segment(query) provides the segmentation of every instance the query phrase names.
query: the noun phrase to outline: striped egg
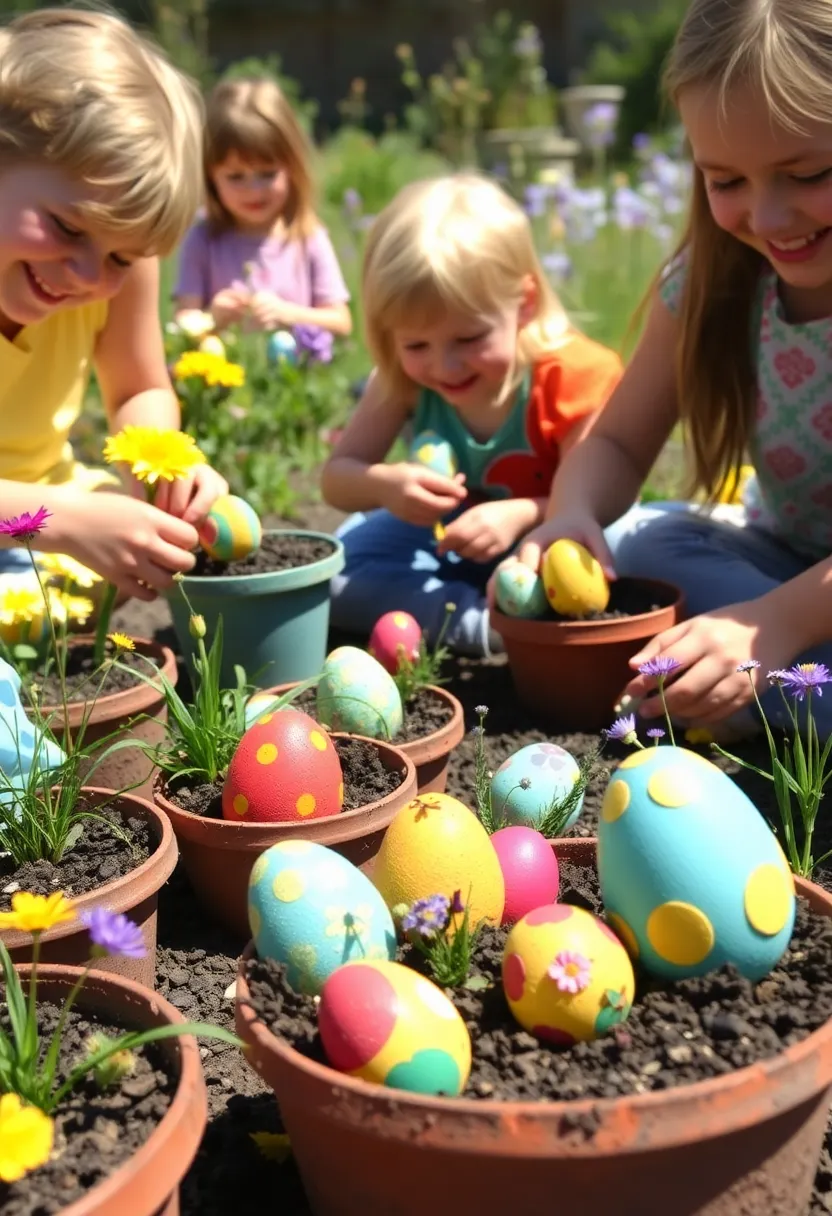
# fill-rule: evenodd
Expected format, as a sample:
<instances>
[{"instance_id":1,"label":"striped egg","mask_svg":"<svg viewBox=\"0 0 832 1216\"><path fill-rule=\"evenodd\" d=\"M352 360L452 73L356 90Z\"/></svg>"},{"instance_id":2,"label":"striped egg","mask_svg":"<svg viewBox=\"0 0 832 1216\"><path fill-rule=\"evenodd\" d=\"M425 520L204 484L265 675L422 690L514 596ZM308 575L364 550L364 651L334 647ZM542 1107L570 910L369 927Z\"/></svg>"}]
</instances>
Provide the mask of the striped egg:
<instances>
[{"instance_id":1,"label":"striped egg","mask_svg":"<svg viewBox=\"0 0 832 1216\"><path fill-rule=\"evenodd\" d=\"M455 452L450 443L433 431L423 431L413 441L410 448L409 459L413 462L423 465L438 474L450 478L454 477L459 468Z\"/></svg>"},{"instance_id":2,"label":"striped egg","mask_svg":"<svg viewBox=\"0 0 832 1216\"><path fill-rule=\"evenodd\" d=\"M261 546L262 528L260 520L253 508L243 499L234 495L226 495L215 501L199 533L200 543L207 554L216 560L229 561L240 560L255 552Z\"/></svg>"}]
</instances>

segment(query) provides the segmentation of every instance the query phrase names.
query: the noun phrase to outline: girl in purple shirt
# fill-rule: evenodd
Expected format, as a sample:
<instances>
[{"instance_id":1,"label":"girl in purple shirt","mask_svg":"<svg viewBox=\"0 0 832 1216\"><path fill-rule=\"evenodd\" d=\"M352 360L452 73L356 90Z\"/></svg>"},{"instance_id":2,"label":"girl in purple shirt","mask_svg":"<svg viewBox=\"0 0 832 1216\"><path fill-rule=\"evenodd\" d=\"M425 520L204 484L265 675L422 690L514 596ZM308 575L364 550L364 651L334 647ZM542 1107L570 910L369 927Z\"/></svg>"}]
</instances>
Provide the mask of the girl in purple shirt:
<instances>
[{"instance_id":1,"label":"girl in purple shirt","mask_svg":"<svg viewBox=\"0 0 832 1216\"><path fill-rule=\"evenodd\" d=\"M195 309L210 311L218 331L234 324L267 331L312 327L320 332L316 348L326 359L331 353L332 335L349 335L352 325L348 292L329 236L315 215L310 146L301 126L278 85L270 80L234 80L219 83L208 98L205 137L206 214L189 232L181 249L175 297L178 317Z\"/></svg>"}]
</instances>

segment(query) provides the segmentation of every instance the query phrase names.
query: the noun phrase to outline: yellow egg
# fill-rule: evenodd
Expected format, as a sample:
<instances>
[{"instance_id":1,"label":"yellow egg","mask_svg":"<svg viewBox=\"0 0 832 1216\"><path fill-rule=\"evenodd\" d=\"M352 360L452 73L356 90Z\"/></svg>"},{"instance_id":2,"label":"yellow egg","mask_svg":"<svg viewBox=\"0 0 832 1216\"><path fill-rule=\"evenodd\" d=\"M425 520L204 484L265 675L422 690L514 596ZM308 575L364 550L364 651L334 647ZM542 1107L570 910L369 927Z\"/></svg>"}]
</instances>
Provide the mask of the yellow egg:
<instances>
[{"instance_id":1,"label":"yellow egg","mask_svg":"<svg viewBox=\"0 0 832 1216\"><path fill-rule=\"evenodd\" d=\"M470 926L485 921L500 925L505 899L505 884L498 856L485 829L475 815L459 801L445 793L424 793L398 812L388 828L377 856L372 878L390 908L441 893L451 899L457 890L468 908Z\"/></svg>"},{"instance_id":2,"label":"yellow egg","mask_svg":"<svg viewBox=\"0 0 832 1216\"><path fill-rule=\"evenodd\" d=\"M622 943L605 923L583 909L561 903L537 908L518 921L506 940L502 965L503 989L514 1017L528 1031L541 1039L561 1045L597 1038L628 1017L636 989L631 961Z\"/></svg>"},{"instance_id":3,"label":"yellow egg","mask_svg":"<svg viewBox=\"0 0 832 1216\"><path fill-rule=\"evenodd\" d=\"M225 358L225 347L221 339L215 334L209 334L200 341L199 346L200 352L208 354L214 355L220 358Z\"/></svg>"},{"instance_id":4,"label":"yellow egg","mask_svg":"<svg viewBox=\"0 0 832 1216\"><path fill-rule=\"evenodd\" d=\"M547 599L554 610L563 616L582 617L595 612L603 612L608 605L610 593L609 585L600 564L585 547L572 540L564 538L552 544L543 557L542 574Z\"/></svg>"}]
</instances>

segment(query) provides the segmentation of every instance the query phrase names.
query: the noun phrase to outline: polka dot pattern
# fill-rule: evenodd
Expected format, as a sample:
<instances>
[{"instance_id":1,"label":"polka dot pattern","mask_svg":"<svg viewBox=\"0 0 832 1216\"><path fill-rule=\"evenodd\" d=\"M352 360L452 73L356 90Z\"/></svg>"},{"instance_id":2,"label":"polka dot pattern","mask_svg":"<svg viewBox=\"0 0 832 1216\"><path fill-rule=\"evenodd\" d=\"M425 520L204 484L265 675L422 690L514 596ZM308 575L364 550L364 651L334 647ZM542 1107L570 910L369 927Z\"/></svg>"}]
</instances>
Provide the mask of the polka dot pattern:
<instances>
[{"instance_id":1,"label":"polka dot pattern","mask_svg":"<svg viewBox=\"0 0 832 1216\"><path fill-rule=\"evenodd\" d=\"M252 868L249 883L250 887L258 885L268 872L269 864L268 859L262 854L255 862Z\"/></svg>"},{"instance_id":2,"label":"polka dot pattern","mask_svg":"<svg viewBox=\"0 0 832 1216\"><path fill-rule=\"evenodd\" d=\"M560 923L569 919L573 913L572 905L562 904L552 904L543 906L528 913L524 919L526 924L531 927Z\"/></svg>"},{"instance_id":3,"label":"polka dot pattern","mask_svg":"<svg viewBox=\"0 0 832 1216\"><path fill-rule=\"evenodd\" d=\"M296 802L296 808L298 815L304 818L314 814L316 807L316 800L313 794L304 793L300 795Z\"/></svg>"},{"instance_id":4,"label":"polka dot pattern","mask_svg":"<svg viewBox=\"0 0 832 1216\"><path fill-rule=\"evenodd\" d=\"M566 1031L555 1027L544 1025L535 1025L532 1030L532 1034L543 1041L549 1042L557 1046L566 1047L575 1046L578 1040L570 1033Z\"/></svg>"},{"instance_id":5,"label":"polka dot pattern","mask_svg":"<svg viewBox=\"0 0 832 1216\"><path fill-rule=\"evenodd\" d=\"M502 977L505 992L511 1000L518 1001L523 997L525 978L525 967L520 955L512 953L504 958L502 966Z\"/></svg>"},{"instance_id":6,"label":"polka dot pattern","mask_svg":"<svg viewBox=\"0 0 832 1216\"><path fill-rule=\"evenodd\" d=\"M233 809L238 816L242 817L246 815L249 805L247 798L242 794L236 794L232 802Z\"/></svg>"},{"instance_id":7,"label":"polka dot pattern","mask_svg":"<svg viewBox=\"0 0 832 1216\"><path fill-rule=\"evenodd\" d=\"M680 901L669 901L654 909L647 921L647 935L652 947L661 958L678 966L698 965L706 959L713 948L715 937L713 926L707 916L698 908L691 904Z\"/></svg>"},{"instance_id":8,"label":"polka dot pattern","mask_svg":"<svg viewBox=\"0 0 832 1216\"><path fill-rule=\"evenodd\" d=\"M286 869L282 871L275 877L272 887L274 897L283 903L290 903L300 899L304 893L305 885L302 875L298 871Z\"/></svg>"},{"instance_id":9,"label":"polka dot pattern","mask_svg":"<svg viewBox=\"0 0 832 1216\"><path fill-rule=\"evenodd\" d=\"M793 881L778 865L764 864L756 868L749 877L744 894L745 913L753 929L765 936L774 936L782 931L790 919L793 903Z\"/></svg>"},{"instance_id":10,"label":"polka dot pattern","mask_svg":"<svg viewBox=\"0 0 832 1216\"><path fill-rule=\"evenodd\" d=\"M276 761L278 754L278 748L272 743L264 743L257 749L256 756L257 762L262 765L270 765Z\"/></svg>"},{"instance_id":11,"label":"polka dot pattern","mask_svg":"<svg viewBox=\"0 0 832 1216\"><path fill-rule=\"evenodd\" d=\"M618 767L619 771L629 771L648 763L653 757L653 749L647 748L646 749L634 751L621 762Z\"/></svg>"},{"instance_id":12,"label":"polka dot pattern","mask_svg":"<svg viewBox=\"0 0 832 1216\"><path fill-rule=\"evenodd\" d=\"M330 976L322 990L318 1016L318 1025L327 1058L332 1066L341 1071L352 1072L368 1064L389 1039L396 1022L396 993L392 984L378 969L356 963L339 969Z\"/></svg>"},{"instance_id":13,"label":"polka dot pattern","mask_svg":"<svg viewBox=\"0 0 832 1216\"><path fill-rule=\"evenodd\" d=\"M607 788L602 805L601 814L604 820L610 823L620 818L626 811L630 801L630 793L628 785L623 780L613 780Z\"/></svg>"},{"instance_id":14,"label":"polka dot pattern","mask_svg":"<svg viewBox=\"0 0 832 1216\"><path fill-rule=\"evenodd\" d=\"M690 772L684 769L668 766L651 776L647 784L647 792L650 798L660 806L667 808L679 808L685 806L694 806L702 797L701 786L695 780Z\"/></svg>"},{"instance_id":15,"label":"polka dot pattern","mask_svg":"<svg viewBox=\"0 0 832 1216\"><path fill-rule=\"evenodd\" d=\"M327 744L327 739L321 732L317 730L310 731L309 740L313 747L320 751L326 750Z\"/></svg>"},{"instance_id":16,"label":"polka dot pattern","mask_svg":"<svg viewBox=\"0 0 832 1216\"><path fill-rule=\"evenodd\" d=\"M262 920L260 912L253 904L249 903L248 908L248 914L249 926L254 939L260 934L262 926Z\"/></svg>"}]
</instances>

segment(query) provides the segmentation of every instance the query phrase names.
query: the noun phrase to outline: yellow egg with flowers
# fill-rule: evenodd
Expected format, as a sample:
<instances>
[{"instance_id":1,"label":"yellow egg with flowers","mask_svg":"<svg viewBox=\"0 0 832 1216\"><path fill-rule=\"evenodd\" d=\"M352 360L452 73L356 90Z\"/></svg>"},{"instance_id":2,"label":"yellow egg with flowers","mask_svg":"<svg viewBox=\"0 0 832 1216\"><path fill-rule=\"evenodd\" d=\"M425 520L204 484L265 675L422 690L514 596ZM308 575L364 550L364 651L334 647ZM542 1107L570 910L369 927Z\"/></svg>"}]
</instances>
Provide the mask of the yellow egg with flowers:
<instances>
[{"instance_id":1,"label":"yellow egg with flowers","mask_svg":"<svg viewBox=\"0 0 832 1216\"><path fill-rule=\"evenodd\" d=\"M544 555L541 571L546 596L553 610L563 616L577 618L604 611L609 603L610 591L608 582L600 563L586 548L574 540L562 538L551 545Z\"/></svg>"},{"instance_id":2,"label":"yellow egg with flowers","mask_svg":"<svg viewBox=\"0 0 832 1216\"><path fill-rule=\"evenodd\" d=\"M463 803L444 793L429 792L419 796L399 811L388 828L375 862L372 879L390 909L441 893L451 900L457 890L467 908L471 927L483 921L500 925L505 899L505 884L498 856L482 823Z\"/></svg>"}]
</instances>

